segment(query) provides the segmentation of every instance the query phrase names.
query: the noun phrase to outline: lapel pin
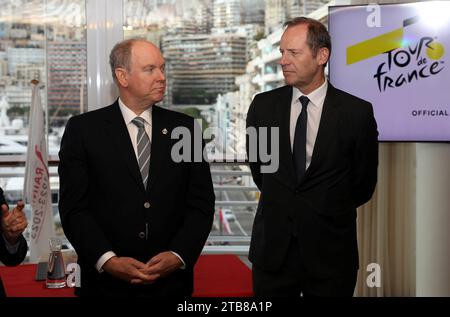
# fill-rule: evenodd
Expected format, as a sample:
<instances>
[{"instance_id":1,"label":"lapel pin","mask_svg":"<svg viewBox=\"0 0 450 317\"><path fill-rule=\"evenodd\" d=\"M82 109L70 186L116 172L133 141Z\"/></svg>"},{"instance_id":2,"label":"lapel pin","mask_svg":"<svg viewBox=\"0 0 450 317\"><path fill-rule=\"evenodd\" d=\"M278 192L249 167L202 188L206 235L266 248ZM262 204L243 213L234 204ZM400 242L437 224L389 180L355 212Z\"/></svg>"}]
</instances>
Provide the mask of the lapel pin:
<instances>
[{"instance_id":1,"label":"lapel pin","mask_svg":"<svg viewBox=\"0 0 450 317\"><path fill-rule=\"evenodd\" d=\"M162 132L165 136L168 132L168 131L165 127L162 131Z\"/></svg>"}]
</instances>

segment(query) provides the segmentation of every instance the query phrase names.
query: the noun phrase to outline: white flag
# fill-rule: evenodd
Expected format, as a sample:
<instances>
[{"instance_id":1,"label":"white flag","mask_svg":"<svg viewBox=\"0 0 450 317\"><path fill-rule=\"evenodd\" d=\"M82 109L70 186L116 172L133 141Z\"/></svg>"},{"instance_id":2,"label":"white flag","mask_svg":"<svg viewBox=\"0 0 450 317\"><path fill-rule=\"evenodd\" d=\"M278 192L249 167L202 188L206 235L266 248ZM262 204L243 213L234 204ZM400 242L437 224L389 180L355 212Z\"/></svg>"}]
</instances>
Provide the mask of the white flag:
<instances>
[{"instance_id":1,"label":"white flag","mask_svg":"<svg viewBox=\"0 0 450 317\"><path fill-rule=\"evenodd\" d=\"M29 128L28 145L25 174L24 187L24 195L26 202L31 205L31 219L27 219L30 224L30 262L35 263L39 261L47 261L50 252L49 243L49 239L54 236L54 225L52 207L50 183L48 165L48 157L44 127L44 116L39 89L38 83L32 85L32 99L29 120Z\"/></svg>"}]
</instances>

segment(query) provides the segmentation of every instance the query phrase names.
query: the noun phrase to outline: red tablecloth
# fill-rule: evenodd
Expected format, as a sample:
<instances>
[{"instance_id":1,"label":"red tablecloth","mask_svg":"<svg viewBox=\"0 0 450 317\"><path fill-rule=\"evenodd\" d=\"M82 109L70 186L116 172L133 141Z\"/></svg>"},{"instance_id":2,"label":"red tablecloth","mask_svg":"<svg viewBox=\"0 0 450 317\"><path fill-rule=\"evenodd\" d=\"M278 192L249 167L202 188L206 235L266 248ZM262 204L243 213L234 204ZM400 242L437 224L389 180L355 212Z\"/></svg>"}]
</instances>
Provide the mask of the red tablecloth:
<instances>
[{"instance_id":1,"label":"red tablecloth","mask_svg":"<svg viewBox=\"0 0 450 317\"><path fill-rule=\"evenodd\" d=\"M198 297L248 297L253 296L252 285L252 276L251 271L236 255L202 255L199 259L194 269L194 292L193 296Z\"/></svg>"},{"instance_id":2,"label":"red tablecloth","mask_svg":"<svg viewBox=\"0 0 450 317\"><path fill-rule=\"evenodd\" d=\"M202 297L245 297L252 296L252 279L250 270L237 256L231 255L204 255L199 258L194 270L194 292L193 296ZM43 282L35 281L36 265L31 264L14 267L0 267L0 275L2 279L7 297L74 297L74 289L70 288L54 289L46 289Z\"/></svg>"}]
</instances>

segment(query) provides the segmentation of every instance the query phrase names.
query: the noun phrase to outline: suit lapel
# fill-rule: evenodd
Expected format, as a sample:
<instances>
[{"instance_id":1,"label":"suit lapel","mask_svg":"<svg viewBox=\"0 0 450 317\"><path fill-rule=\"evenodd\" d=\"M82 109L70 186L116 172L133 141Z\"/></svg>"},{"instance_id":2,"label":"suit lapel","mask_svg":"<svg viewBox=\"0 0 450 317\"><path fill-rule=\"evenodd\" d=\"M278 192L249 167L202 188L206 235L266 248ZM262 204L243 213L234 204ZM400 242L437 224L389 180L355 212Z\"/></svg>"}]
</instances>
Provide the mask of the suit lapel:
<instances>
[{"instance_id":1,"label":"suit lapel","mask_svg":"<svg viewBox=\"0 0 450 317\"><path fill-rule=\"evenodd\" d=\"M167 121L162 110L157 106L153 106L152 115L152 136L151 153L149 174L149 178L147 186L147 191L149 192L154 184L159 174L163 168L165 164L166 160L170 159L170 144L171 126L169 126Z\"/></svg>"},{"instance_id":2,"label":"suit lapel","mask_svg":"<svg viewBox=\"0 0 450 317\"><path fill-rule=\"evenodd\" d=\"M117 99L116 102L112 105L111 110L105 118L107 132L111 137L116 148L116 152L119 157L123 160L129 171L131 175L141 190L145 191L142 179L133 146L131 142L130 136L121 112L119 106Z\"/></svg>"},{"instance_id":3,"label":"suit lapel","mask_svg":"<svg viewBox=\"0 0 450 317\"><path fill-rule=\"evenodd\" d=\"M338 117L336 111L337 111L337 107L335 95L335 88L328 82L328 87L324 103L321 117L317 136L310 165L306 172L303 180L307 179L309 175L313 173L322 165L321 162L326 159L329 159L326 154L329 147L329 143L332 139L336 137L335 133L336 129L337 119Z\"/></svg>"}]
</instances>

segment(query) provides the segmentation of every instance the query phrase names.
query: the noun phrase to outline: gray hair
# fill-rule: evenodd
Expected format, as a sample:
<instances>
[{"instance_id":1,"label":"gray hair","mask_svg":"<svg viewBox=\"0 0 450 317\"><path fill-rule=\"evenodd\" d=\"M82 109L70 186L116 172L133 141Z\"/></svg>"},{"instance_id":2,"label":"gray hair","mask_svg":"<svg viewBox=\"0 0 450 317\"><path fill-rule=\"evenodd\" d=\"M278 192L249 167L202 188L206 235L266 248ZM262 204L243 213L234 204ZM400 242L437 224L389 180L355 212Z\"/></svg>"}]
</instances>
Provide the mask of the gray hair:
<instances>
[{"instance_id":1,"label":"gray hair","mask_svg":"<svg viewBox=\"0 0 450 317\"><path fill-rule=\"evenodd\" d=\"M133 38L134 39L129 39L119 42L115 45L111 51L109 58L109 62L111 69L113 79L117 84L117 78L115 72L116 68L124 68L130 70L131 57L132 49L133 44L140 41L145 41L145 39Z\"/></svg>"}]
</instances>

